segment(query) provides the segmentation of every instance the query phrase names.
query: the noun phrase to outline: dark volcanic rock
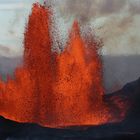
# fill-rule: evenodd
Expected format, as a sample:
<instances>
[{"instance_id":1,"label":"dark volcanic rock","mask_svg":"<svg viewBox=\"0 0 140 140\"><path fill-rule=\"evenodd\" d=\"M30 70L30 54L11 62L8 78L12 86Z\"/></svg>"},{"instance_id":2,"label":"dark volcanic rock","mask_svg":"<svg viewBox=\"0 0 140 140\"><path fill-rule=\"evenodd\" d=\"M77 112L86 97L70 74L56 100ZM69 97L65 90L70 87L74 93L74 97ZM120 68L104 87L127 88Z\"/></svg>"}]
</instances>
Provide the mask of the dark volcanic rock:
<instances>
[{"instance_id":1,"label":"dark volcanic rock","mask_svg":"<svg viewBox=\"0 0 140 140\"><path fill-rule=\"evenodd\" d=\"M131 82L127 84L120 90L110 94L105 95L105 97L104 97L107 102L109 102L109 101L113 99L111 98L119 98L123 100L123 102L128 102L128 103L130 106L130 108L129 108L126 120L128 119L133 120L131 119L136 119L140 120L140 77L139 79L133 82Z\"/></svg>"}]
</instances>

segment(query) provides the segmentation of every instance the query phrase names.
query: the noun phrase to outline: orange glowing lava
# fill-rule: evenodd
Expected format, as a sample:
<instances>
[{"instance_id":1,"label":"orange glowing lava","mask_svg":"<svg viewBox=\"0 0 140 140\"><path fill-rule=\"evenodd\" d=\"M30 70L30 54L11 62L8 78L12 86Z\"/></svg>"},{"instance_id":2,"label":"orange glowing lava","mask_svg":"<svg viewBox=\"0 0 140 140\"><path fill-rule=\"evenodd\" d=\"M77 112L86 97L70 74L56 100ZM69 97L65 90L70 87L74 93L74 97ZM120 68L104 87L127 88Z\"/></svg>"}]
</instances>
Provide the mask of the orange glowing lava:
<instances>
[{"instance_id":1,"label":"orange glowing lava","mask_svg":"<svg viewBox=\"0 0 140 140\"><path fill-rule=\"evenodd\" d=\"M24 45L25 49L24 54L24 62L22 67L16 69L15 74L15 79L10 79L6 82L0 81L0 115L4 117L15 121L22 122L31 122L40 124L44 126L51 127L60 127L82 125L96 125L106 123L113 117L108 106L103 100L103 96L104 92L102 78L102 66L100 58L97 51L98 47L94 40L85 40L81 37L78 23L74 22L67 44L64 51L60 54L54 53L51 51L52 43L52 38L50 34L51 23L51 19L50 17L52 14L49 9L44 6L37 4L33 5L32 13L29 18L28 26L26 28Z\"/></svg>"}]
</instances>

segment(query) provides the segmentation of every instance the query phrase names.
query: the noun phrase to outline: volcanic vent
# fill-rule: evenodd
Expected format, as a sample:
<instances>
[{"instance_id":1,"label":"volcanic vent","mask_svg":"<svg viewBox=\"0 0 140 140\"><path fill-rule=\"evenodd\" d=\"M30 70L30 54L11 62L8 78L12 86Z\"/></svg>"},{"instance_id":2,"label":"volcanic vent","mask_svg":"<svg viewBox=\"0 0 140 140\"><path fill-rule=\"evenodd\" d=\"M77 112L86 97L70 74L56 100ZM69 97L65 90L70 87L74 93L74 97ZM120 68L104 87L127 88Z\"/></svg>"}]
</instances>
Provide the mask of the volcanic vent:
<instances>
[{"instance_id":1,"label":"volcanic vent","mask_svg":"<svg viewBox=\"0 0 140 140\"><path fill-rule=\"evenodd\" d=\"M83 39L80 34L79 24L75 21L70 33L68 42L67 43L65 49L61 54L55 53L51 51L52 43L52 38L50 33L51 27L51 13L50 9L37 3L33 5L31 16L30 14L29 19L27 28L26 28L24 44L25 49L24 52L24 62L22 67L16 69L14 79L8 79L7 82L0 81L0 115L4 117L15 121L22 122L31 122L40 124L44 126L51 127L61 127L81 125L97 125L124 118L125 113L123 110L125 106L118 103L116 103L117 108L121 114L116 118L114 118L114 114L110 111L112 110L109 106L103 99L104 93L102 75L102 65L100 57L98 54L98 50L99 46L92 37L87 39Z\"/></svg>"}]
</instances>

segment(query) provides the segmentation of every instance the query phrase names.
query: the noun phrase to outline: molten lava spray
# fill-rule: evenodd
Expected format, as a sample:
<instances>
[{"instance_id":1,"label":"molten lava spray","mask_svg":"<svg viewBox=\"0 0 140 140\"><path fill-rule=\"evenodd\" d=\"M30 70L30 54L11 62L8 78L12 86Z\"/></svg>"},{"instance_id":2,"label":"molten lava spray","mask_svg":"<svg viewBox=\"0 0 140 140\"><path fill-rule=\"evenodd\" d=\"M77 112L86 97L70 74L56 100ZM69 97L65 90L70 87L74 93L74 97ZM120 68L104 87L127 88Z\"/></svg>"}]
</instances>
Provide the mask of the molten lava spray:
<instances>
[{"instance_id":1,"label":"molten lava spray","mask_svg":"<svg viewBox=\"0 0 140 140\"><path fill-rule=\"evenodd\" d=\"M74 22L67 44L64 51L60 54L54 53L51 50L52 42L52 38L50 34L51 22L50 17L52 14L49 9L44 6L37 4L33 5L32 13L29 18L28 26L26 28L24 45L25 49L24 54L24 63L22 67L16 69L15 74L15 79L13 80L9 78L7 83L0 81L0 115L6 118L20 122L31 122L40 124L44 126L53 127L60 127L82 125L96 125L105 123L109 121L112 116L109 108L103 100L103 96L104 92L102 81L102 69L100 57L98 56L97 49L98 47L96 42L91 39L90 41L82 38L80 34L80 30L77 22Z\"/></svg>"}]
</instances>

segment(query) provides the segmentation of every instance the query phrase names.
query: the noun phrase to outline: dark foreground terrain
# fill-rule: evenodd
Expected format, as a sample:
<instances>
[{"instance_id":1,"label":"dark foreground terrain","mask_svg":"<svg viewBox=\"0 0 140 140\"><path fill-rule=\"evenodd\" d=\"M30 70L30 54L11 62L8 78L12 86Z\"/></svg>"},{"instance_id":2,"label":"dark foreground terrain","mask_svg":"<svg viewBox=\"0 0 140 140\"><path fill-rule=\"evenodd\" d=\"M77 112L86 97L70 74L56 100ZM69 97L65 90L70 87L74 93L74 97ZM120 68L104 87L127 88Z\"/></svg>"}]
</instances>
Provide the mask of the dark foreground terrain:
<instances>
[{"instance_id":1,"label":"dark foreground terrain","mask_svg":"<svg viewBox=\"0 0 140 140\"><path fill-rule=\"evenodd\" d=\"M139 79L135 81L127 84L120 90L116 92L109 94L105 95L105 100L109 100L117 96L118 98L118 96L124 99L127 98L132 104L132 106L127 115L126 119L119 123L101 125L99 126L95 126L84 128L79 128L55 129L45 128L35 124L23 123L18 123L13 121L7 120L2 117L0 117L0 140L121 140L119 139L136 140L134 139L140 140L140 79Z\"/></svg>"}]
</instances>

